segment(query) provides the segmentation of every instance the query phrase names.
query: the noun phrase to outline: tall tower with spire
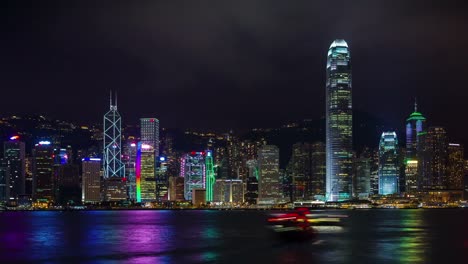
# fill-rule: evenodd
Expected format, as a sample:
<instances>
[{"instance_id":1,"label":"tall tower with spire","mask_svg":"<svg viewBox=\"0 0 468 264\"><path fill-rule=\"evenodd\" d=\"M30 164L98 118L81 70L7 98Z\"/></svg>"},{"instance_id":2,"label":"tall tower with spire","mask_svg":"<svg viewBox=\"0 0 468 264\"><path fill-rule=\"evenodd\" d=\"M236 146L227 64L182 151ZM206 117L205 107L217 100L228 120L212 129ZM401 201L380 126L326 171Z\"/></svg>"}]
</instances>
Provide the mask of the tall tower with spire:
<instances>
[{"instance_id":1,"label":"tall tower with spire","mask_svg":"<svg viewBox=\"0 0 468 264\"><path fill-rule=\"evenodd\" d=\"M352 144L352 85L351 66L350 51L345 40L341 39L336 39L330 46L328 52L326 72L326 175L326 199L329 201L337 201L350 199L352 195L352 159L353 155Z\"/></svg>"},{"instance_id":2,"label":"tall tower with spire","mask_svg":"<svg viewBox=\"0 0 468 264\"><path fill-rule=\"evenodd\" d=\"M419 183L418 182L419 177L418 168L418 164L420 160L418 156L418 147L420 144L420 136L425 133L425 126L426 118L418 111L416 98L414 104L414 111L406 120L406 154L405 181L405 186L406 192L417 192Z\"/></svg>"},{"instance_id":3,"label":"tall tower with spire","mask_svg":"<svg viewBox=\"0 0 468 264\"><path fill-rule=\"evenodd\" d=\"M110 92L110 109L104 116L104 127L103 144L104 148L103 155L103 160L104 178L114 177L118 177L123 178L125 175L125 169L124 165L121 160L121 117L117 110L117 94L115 94L114 102L113 103L112 92Z\"/></svg>"}]
</instances>

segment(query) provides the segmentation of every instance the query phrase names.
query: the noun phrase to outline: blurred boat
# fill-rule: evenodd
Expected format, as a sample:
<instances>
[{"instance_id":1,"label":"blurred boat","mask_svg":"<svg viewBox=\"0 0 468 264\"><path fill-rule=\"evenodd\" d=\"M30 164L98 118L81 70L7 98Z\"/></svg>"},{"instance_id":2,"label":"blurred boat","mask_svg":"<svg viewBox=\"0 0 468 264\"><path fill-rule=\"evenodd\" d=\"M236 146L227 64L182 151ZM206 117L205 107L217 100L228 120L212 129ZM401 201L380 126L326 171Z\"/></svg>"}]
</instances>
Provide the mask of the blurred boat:
<instances>
[{"instance_id":1,"label":"blurred boat","mask_svg":"<svg viewBox=\"0 0 468 264\"><path fill-rule=\"evenodd\" d=\"M274 216L268 218L268 224L271 229L280 239L288 241L301 241L313 239L316 237L317 233L315 229L311 225L306 215L310 213L307 209L303 210L298 210L294 212L290 213L282 214Z\"/></svg>"}]
</instances>

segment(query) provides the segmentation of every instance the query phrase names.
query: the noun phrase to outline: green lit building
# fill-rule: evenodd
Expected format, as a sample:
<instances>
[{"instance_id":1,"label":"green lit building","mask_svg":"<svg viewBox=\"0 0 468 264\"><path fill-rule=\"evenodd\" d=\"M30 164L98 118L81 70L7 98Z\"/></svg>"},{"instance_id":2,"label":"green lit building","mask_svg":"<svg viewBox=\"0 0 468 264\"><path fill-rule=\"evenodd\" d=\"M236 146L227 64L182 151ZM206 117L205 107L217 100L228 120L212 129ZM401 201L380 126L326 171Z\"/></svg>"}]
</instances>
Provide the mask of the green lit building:
<instances>
[{"instance_id":1,"label":"green lit building","mask_svg":"<svg viewBox=\"0 0 468 264\"><path fill-rule=\"evenodd\" d=\"M414 107L414 112L407 118L406 123L406 147L405 182L405 192L412 193L418 191L420 183L418 182L420 178L419 167L418 151L420 143L420 135L425 134L425 127L426 119L421 113L417 111L417 106L416 101Z\"/></svg>"}]
</instances>

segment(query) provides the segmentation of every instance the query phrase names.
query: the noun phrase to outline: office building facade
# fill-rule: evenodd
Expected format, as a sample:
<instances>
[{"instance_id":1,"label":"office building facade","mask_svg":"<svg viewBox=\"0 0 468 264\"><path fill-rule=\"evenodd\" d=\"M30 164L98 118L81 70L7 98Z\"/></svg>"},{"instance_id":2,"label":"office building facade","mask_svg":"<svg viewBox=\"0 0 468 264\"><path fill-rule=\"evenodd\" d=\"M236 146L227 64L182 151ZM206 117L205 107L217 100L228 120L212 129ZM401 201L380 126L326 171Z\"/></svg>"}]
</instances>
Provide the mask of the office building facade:
<instances>
[{"instance_id":1,"label":"office building facade","mask_svg":"<svg viewBox=\"0 0 468 264\"><path fill-rule=\"evenodd\" d=\"M348 200L352 194L352 160L353 156L352 145L352 86L351 63L350 51L346 42L341 39L337 39L330 45L327 58L326 77L326 180L326 200L332 201Z\"/></svg>"}]
</instances>

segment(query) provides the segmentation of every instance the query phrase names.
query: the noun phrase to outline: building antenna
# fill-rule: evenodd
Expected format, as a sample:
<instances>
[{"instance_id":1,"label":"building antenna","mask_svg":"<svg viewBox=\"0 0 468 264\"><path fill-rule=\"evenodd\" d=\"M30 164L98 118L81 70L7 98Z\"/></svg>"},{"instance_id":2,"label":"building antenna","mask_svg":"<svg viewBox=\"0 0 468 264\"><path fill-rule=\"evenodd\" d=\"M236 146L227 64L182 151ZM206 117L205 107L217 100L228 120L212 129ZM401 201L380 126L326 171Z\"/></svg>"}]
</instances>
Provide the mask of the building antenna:
<instances>
[{"instance_id":1,"label":"building antenna","mask_svg":"<svg viewBox=\"0 0 468 264\"><path fill-rule=\"evenodd\" d=\"M414 112L417 112L417 99L415 96L414 101Z\"/></svg>"},{"instance_id":2,"label":"building antenna","mask_svg":"<svg viewBox=\"0 0 468 264\"><path fill-rule=\"evenodd\" d=\"M117 110L117 90L115 93L115 107Z\"/></svg>"},{"instance_id":3,"label":"building antenna","mask_svg":"<svg viewBox=\"0 0 468 264\"><path fill-rule=\"evenodd\" d=\"M110 101L108 102L110 102L110 106L112 109L112 90L110 90L110 98L109 96Z\"/></svg>"}]
</instances>

